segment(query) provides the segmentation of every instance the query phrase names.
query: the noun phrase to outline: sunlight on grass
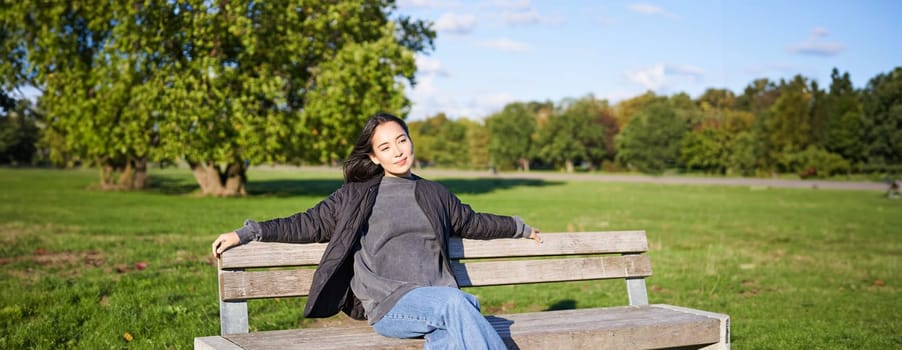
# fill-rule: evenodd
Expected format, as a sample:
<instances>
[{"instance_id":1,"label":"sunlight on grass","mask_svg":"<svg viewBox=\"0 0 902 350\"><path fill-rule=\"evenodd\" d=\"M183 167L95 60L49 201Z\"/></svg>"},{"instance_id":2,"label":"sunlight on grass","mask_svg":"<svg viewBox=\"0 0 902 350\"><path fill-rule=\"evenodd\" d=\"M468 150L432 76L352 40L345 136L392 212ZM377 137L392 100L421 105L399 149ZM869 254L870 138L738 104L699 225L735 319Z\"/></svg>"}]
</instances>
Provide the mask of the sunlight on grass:
<instances>
[{"instance_id":1,"label":"sunlight on grass","mask_svg":"<svg viewBox=\"0 0 902 350\"><path fill-rule=\"evenodd\" d=\"M542 180L438 178L476 210L520 217L545 231L647 230L654 275L647 280L650 301L731 314L736 348L808 348L886 349L902 347L902 320L896 304L900 293L902 245L902 201L886 200L878 192L614 183ZM0 348L190 348L194 337L219 334L215 267L209 256L209 243L217 234L237 228L246 217L261 220L289 215L309 208L342 184L338 170L302 172L292 168L252 169L248 198L205 198L196 196L191 176L185 169L152 170L152 190L141 193L89 191L98 174L92 170L71 171L0 169L0 264L2 271L0 309ZM603 281L475 288L467 289L479 296L486 314L621 305L628 303L623 281ZM303 299L279 299L249 302L252 330L282 329L347 322L340 317L324 321L302 319Z\"/></svg>"}]
</instances>

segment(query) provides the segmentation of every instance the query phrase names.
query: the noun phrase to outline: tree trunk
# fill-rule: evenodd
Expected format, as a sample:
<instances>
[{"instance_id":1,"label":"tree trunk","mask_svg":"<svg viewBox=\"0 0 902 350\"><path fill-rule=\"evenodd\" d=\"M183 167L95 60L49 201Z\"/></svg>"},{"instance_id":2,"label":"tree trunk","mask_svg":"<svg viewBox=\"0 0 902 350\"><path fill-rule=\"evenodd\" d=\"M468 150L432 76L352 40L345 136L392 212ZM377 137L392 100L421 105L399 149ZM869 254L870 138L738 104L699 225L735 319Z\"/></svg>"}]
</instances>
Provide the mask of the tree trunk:
<instances>
[{"instance_id":1,"label":"tree trunk","mask_svg":"<svg viewBox=\"0 0 902 350\"><path fill-rule=\"evenodd\" d=\"M202 194L206 196L242 196L246 195L245 184L246 186L246 169L243 165L243 163L237 162L227 164L225 171L218 165L211 161L205 162L198 162L188 161L196 181L201 188Z\"/></svg>"},{"instance_id":2,"label":"tree trunk","mask_svg":"<svg viewBox=\"0 0 902 350\"><path fill-rule=\"evenodd\" d=\"M124 161L116 161L110 158L102 158L97 160L100 165L101 177L100 188L104 190L143 190L147 188L148 179L146 161L144 157L138 158L129 157Z\"/></svg>"},{"instance_id":3,"label":"tree trunk","mask_svg":"<svg viewBox=\"0 0 902 350\"><path fill-rule=\"evenodd\" d=\"M124 164L120 166L121 171L119 177L116 187L121 190L129 190L133 189L133 185L134 171L130 160L127 160Z\"/></svg>"},{"instance_id":4,"label":"tree trunk","mask_svg":"<svg viewBox=\"0 0 902 350\"><path fill-rule=\"evenodd\" d=\"M574 163L573 161L568 159L565 163L566 172L569 173L573 173L574 171Z\"/></svg>"},{"instance_id":5,"label":"tree trunk","mask_svg":"<svg viewBox=\"0 0 902 350\"><path fill-rule=\"evenodd\" d=\"M517 161L519 161L521 169L527 172L531 171L530 170L530 164L529 159L525 158L521 158Z\"/></svg>"},{"instance_id":6,"label":"tree trunk","mask_svg":"<svg viewBox=\"0 0 902 350\"><path fill-rule=\"evenodd\" d=\"M225 176L225 184L222 195L227 196L244 196L247 194L245 189L246 181L246 170L244 163L238 162L236 163L232 163L228 165Z\"/></svg>"},{"instance_id":7,"label":"tree trunk","mask_svg":"<svg viewBox=\"0 0 902 350\"><path fill-rule=\"evenodd\" d=\"M147 162L146 158L141 158L135 159L135 175L134 177L133 188L137 190L142 190L147 189L148 185Z\"/></svg>"}]
</instances>

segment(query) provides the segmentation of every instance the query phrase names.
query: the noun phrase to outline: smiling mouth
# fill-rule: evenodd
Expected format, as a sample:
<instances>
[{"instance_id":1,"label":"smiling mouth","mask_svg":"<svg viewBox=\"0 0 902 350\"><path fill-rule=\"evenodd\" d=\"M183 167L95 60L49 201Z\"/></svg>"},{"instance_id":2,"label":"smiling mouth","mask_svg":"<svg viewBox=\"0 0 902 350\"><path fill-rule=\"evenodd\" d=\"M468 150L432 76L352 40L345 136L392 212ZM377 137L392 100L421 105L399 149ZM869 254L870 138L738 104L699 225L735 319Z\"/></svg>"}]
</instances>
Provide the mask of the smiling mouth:
<instances>
[{"instance_id":1,"label":"smiling mouth","mask_svg":"<svg viewBox=\"0 0 902 350\"><path fill-rule=\"evenodd\" d=\"M407 160L406 156L405 158L402 159L394 163L396 165L400 166L406 164Z\"/></svg>"}]
</instances>

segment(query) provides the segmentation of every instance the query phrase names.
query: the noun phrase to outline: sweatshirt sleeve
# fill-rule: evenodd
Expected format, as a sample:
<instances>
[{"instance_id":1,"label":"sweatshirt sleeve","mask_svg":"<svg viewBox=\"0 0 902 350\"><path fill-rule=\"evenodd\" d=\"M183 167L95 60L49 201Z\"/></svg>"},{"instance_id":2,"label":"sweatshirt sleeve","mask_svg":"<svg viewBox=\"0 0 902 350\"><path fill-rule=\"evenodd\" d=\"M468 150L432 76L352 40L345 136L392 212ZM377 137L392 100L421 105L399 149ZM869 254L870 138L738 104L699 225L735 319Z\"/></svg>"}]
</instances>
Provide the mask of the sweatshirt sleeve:
<instances>
[{"instance_id":1,"label":"sweatshirt sleeve","mask_svg":"<svg viewBox=\"0 0 902 350\"><path fill-rule=\"evenodd\" d=\"M235 231L238 235L240 244L245 244L251 241L259 241L261 238L261 231L259 223L253 220L248 219L244 221L244 226L240 228Z\"/></svg>"},{"instance_id":2,"label":"sweatshirt sleeve","mask_svg":"<svg viewBox=\"0 0 902 350\"><path fill-rule=\"evenodd\" d=\"M259 222L249 219L245 221L244 226L236 230L241 245L252 241L258 241L292 243L323 243L329 241L336 223L336 214L345 192L340 189L306 211L297 213L288 217L273 219Z\"/></svg>"},{"instance_id":3,"label":"sweatshirt sleeve","mask_svg":"<svg viewBox=\"0 0 902 350\"><path fill-rule=\"evenodd\" d=\"M517 231L514 236L514 238L528 238L532 232L532 227L528 225L518 216L513 216L517 229Z\"/></svg>"}]
</instances>

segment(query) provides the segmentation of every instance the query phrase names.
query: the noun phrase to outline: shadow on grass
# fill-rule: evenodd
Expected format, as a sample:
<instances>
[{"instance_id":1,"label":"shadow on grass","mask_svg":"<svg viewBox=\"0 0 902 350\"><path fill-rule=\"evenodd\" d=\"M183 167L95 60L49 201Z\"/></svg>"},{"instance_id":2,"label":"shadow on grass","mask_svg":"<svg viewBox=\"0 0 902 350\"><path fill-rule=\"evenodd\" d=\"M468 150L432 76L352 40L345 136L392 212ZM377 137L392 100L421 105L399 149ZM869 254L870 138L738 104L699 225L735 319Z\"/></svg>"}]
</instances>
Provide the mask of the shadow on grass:
<instances>
[{"instance_id":1,"label":"shadow on grass","mask_svg":"<svg viewBox=\"0 0 902 350\"><path fill-rule=\"evenodd\" d=\"M572 299L561 300L556 302L548 307L543 311L565 310L569 310L576 309L576 301Z\"/></svg>"},{"instance_id":2,"label":"shadow on grass","mask_svg":"<svg viewBox=\"0 0 902 350\"><path fill-rule=\"evenodd\" d=\"M199 187L192 177L185 177L161 175L154 175L149 177L149 181L148 192L156 192L171 195L182 195L191 193L200 189Z\"/></svg>"},{"instance_id":3,"label":"shadow on grass","mask_svg":"<svg viewBox=\"0 0 902 350\"><path fill-rule=\"evenodd\" d=\"M304 196L326 197L343 185L342 179L271 179L269 180L250 180L246 187L249 196L272 197L281 197ZM454 194L483 194L495 191L517 187L540 187L560 184L557 182L534 179L471 178L458 179L450 178L435 180L445 186ZM189 177L182 177L158 175L151 178L150 190L165 194L178 195L187 194L198 191L198 185Z\"/></svg>"}]
</instances>

